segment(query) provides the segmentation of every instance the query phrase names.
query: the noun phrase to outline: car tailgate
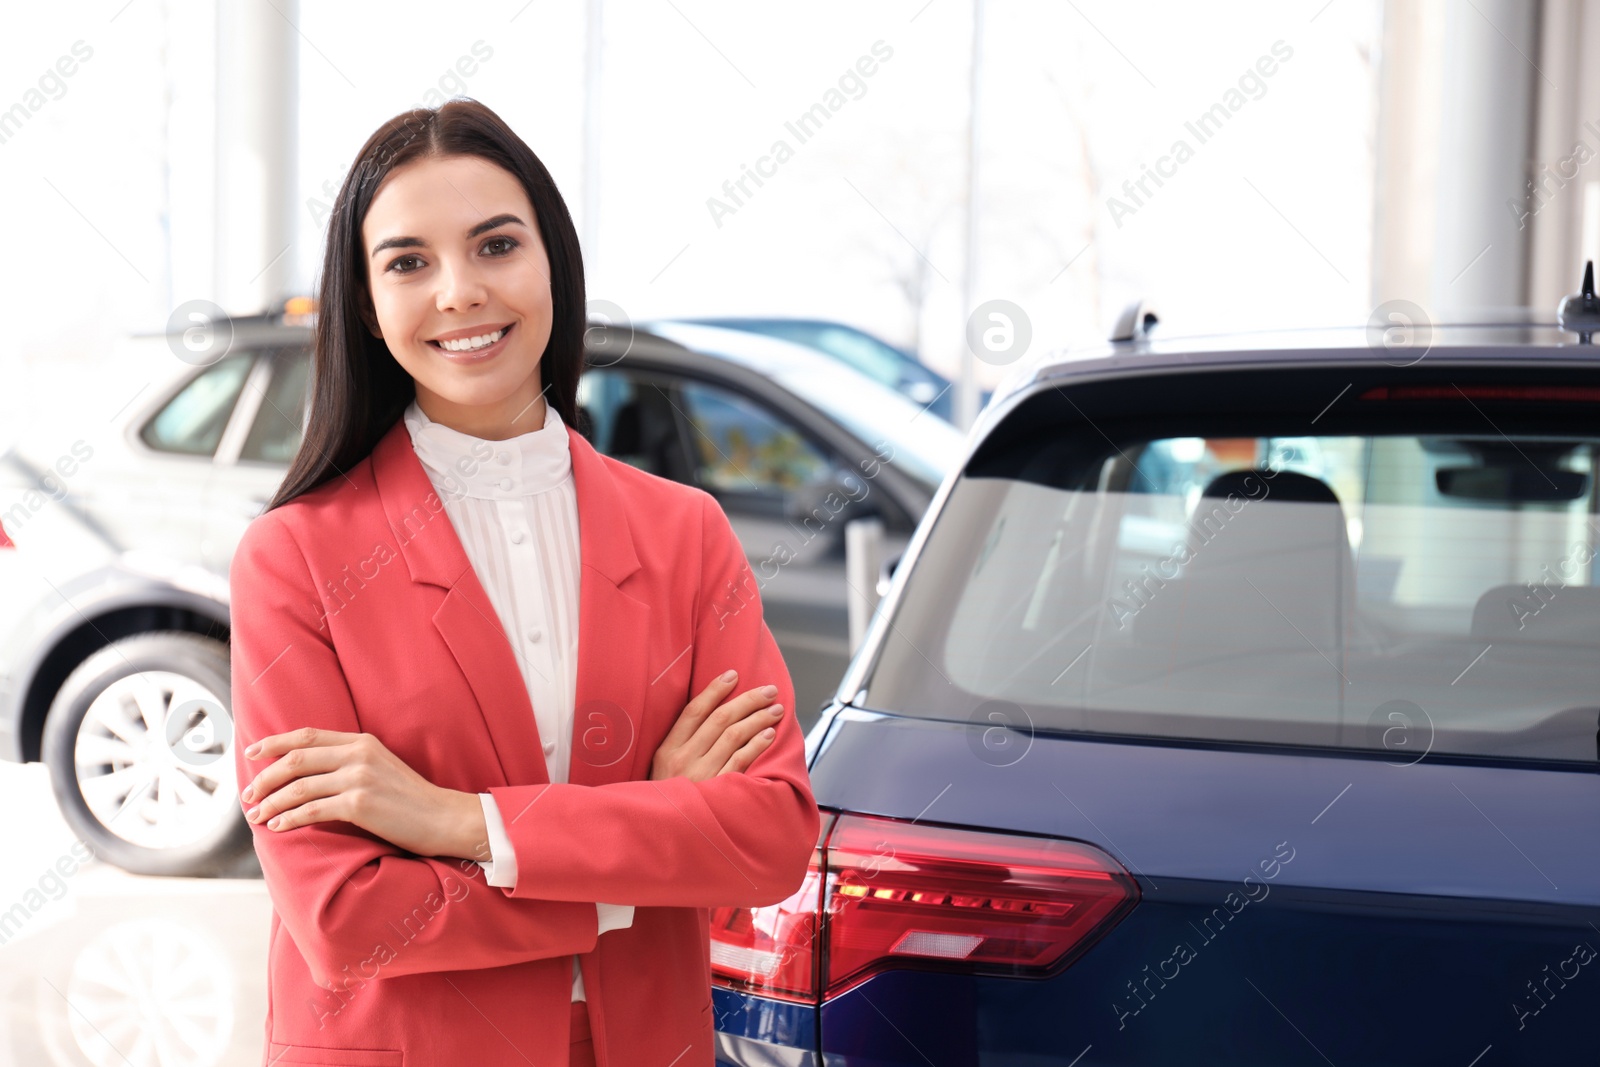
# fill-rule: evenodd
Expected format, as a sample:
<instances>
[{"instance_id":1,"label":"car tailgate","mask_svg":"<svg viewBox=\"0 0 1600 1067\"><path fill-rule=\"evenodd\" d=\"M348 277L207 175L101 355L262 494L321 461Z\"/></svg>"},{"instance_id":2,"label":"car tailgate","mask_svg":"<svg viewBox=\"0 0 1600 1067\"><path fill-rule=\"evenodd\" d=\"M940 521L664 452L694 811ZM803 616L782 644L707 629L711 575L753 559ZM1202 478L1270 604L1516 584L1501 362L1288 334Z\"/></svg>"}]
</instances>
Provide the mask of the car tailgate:
<instances>
[{"instance_id":1,"label":"car tailgate","mask_svg":"<svg viewBox=\"0 0 1600 1067\"><path fill-rule=\"evenodd\" d=\"M1051 979L1024 979L890 971L822 1006L821 1048L842 1063L925 1063L928 1055L1031 1064L1106 1063L1441 1064L1563 1062L1593 1052L1592 1020L1600 998L1600 780L1594 766L1433 757L1401 766L1378 753L1230 747L1037 733L1004 767L976 756L971 724L902 718L845 708L819 747L811 772L816 799L823 807L952 825L1077 839L1105 849L1135 876L1143 897L1133 911L1075 963Z\"/></svg>"}]
</instances>

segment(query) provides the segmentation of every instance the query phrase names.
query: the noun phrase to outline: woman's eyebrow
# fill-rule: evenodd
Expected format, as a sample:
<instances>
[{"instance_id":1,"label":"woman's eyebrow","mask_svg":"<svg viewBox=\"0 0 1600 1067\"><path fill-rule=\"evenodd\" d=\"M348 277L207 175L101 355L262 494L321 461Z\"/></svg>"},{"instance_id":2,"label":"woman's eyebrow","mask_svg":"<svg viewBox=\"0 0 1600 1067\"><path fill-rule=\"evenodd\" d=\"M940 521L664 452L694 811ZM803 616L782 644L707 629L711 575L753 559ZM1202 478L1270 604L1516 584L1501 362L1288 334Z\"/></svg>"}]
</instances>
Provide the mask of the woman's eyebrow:
<instances>
[{"instance_id":1,"label":"woman's eyebrow","mask_svg":"<svg viewBox=\"0 0 1600 1067\"><path fill-rule=\"evenodd\" d=\"M504 225L514 224L526 227L526 223L517 216L510 213L502 213L476 224L466 233L466 238L470 239L488 231ZM373 248L371 255L375 256L380 252L390 248L403 248L426 247L426 242L419 238L407 236L387 237Z\"/></svg>"}]
</instances>

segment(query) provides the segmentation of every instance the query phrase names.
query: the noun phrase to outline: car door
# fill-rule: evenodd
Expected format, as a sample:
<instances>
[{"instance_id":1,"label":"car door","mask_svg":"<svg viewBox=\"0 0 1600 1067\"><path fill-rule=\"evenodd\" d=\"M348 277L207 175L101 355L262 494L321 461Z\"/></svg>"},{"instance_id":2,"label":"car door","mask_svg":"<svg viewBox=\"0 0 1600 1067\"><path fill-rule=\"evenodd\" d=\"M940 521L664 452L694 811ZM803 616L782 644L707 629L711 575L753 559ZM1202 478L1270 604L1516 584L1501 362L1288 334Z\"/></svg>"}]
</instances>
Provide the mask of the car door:
<instances>
[{"instance_id":1,"label":"car door","mask_svg":"<svg viewBox=\"0 0 1600 1067\"><path fill-rule=\"evenodd\" d=\"M202 557L206 531L207 495L216 454L223 443L247 384L258 371L258 352L237 351L190 376L150 413L132 427L127 448L108 455L111 465L98 471L85 499L92 520L116 551L150 554L183 564L198 563Z\"/></svg>"},{"instance_id":2,"label":"car door","mask_svg":"<svg viewBox=\"0 0 1600 1067\"><path fill-rule=\"evenodd\" d=\"M247 386L236 417L218 448L206 499L206 523L205 566L225 575L236 546L251 521L258 516L279 486L301 442L309 403L310 351L303 346L269 350Z\"/></svg>"},{"instance_id":3,"label":"car door","mask_svg":"<svg viewBox=\"0 0 1600 1067\"><path fill-rule=\"evenodd\" d=\"M580 406L592 423L594 443L601 452L655 474L702 488L719 501L747 554L766 619L781 648L795 684L798 718L807 729L841 678L849 653L843 525L862 511L829 511L828 491L847 471L842 458L776 407L731 386L662 369L635 367L590 368L580 381Z\"/></svg>"}]
</instances>

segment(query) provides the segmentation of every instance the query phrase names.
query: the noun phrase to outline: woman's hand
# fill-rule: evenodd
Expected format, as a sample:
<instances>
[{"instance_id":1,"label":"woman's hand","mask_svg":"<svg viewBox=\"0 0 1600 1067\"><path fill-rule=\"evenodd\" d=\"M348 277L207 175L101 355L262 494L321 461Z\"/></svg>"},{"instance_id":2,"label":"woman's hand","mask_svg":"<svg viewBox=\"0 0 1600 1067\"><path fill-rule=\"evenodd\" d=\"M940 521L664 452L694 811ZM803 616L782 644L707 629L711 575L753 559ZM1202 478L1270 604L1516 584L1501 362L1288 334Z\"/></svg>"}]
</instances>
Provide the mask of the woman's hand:
<instances>
[{"instance_id":1,"label":"woman's hand","mask_svg":"<svg viewBox=\"0 0 1600 1067\"><path fill-rule=\"evenodd\" d=\"M681 776L697 782L721 774L743 772L771 742L783 711L782 704L768 704L778 694L775 685L752 689L721 705L717 702L731 690L738 677L714 679L685 709L653 757L649 780Z\"/></svg>"},{"instance_id":2,"label":"woman's hand","mask_svg":"<svg viewBox=\"0 0 1600 1067\"><path fill-rule=\"evenodd\" d=\"M469 811L462 798L469 798L481 823L481 805L476 797L435 786L403 762L373 735L307 728L265 737L245 751L248 759L275 761L255 777L241 793L249 822L266 824L275 833L317 822L342 821L352 823L405 850L421 856L452 855Z\"/></svg>"}]
</instances>

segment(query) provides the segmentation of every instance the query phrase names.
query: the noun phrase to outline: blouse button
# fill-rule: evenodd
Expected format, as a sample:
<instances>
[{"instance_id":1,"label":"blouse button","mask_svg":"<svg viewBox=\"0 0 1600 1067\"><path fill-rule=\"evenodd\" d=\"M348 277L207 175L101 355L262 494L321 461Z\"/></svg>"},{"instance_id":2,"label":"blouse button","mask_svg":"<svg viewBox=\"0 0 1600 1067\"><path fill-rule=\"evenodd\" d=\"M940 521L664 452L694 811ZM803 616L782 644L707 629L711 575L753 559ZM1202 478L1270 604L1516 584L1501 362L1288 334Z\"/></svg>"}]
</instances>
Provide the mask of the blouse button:
<instances>
[{"instance_id":1,"label":"blouse button","mask_svg":"<svg viewBox=\"0 0 1600 1067\"><path fill-rule=\"evenodd\" d=\"M553 755L555 748L555 741L547 741L543 743L543 750L546 755Z\"/></svg>"},{"instance_id":2,"label":"blouse button","mask_svg":"<svg viewBox=\"0 0 1600 1067\"><path fill-rule=\"evenodd\" d=\"M510 461L510 453L503 451L498 454L497 459L501 465L507 465Z\"/></svg>"},{"instance_id":3,"label":"blouse button","mask_svg":"<svg viewBox=\"0 0 1600 1067\"><path fill-rule=\"evenodd\" d=\"M527 637L530 642L538 642L542 637L542 632L538 627L527 630Z\"/></svg>"},{"instance_id":4,"label":"blouse button","mask_svg":"<svg viewBox=\"0 0 1600 1067\"><path fill-rule=\"evenodd\" d=\"M508 479L502 479L499 484L501 489L506 490L511 490L513 483L511 479L507 478Z\"/></svg>"},{"instance_id":5,"label":"blouse button","mask_svg":"<svg viewBox=\"0 0 1600 1067\"><path fill-rule=\"evenodd\" d=\"M520 529L516 529L509 535L513 543L521 544L524 539L524 532Z\"/></svg>"}]
</instances>

